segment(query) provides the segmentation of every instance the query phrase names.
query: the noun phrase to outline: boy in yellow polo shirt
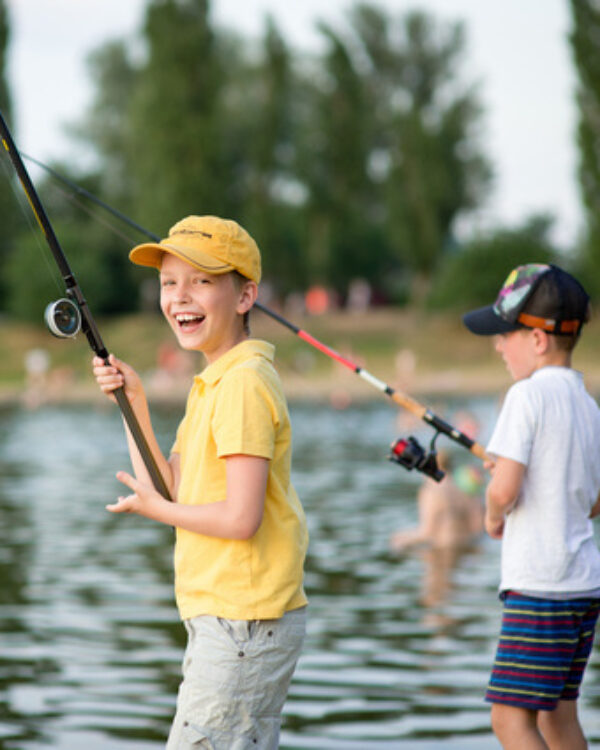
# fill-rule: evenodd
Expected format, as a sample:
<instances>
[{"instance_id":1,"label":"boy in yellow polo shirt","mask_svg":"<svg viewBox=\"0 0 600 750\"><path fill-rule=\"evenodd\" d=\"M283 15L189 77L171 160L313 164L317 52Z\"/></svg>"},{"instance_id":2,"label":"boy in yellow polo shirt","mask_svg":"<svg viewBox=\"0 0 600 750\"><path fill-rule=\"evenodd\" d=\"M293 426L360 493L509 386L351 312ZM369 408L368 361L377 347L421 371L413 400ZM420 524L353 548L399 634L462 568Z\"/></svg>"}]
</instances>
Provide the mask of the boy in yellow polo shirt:
<instances>
[{"instance_id":1,"label":"boy in yellow polo shirt","mask_svg":"<svg viewBox=\"0 0 600 750\"><path fill-rule=\"evenodd\" d=\"M154 488L131 436L127 435L135 477L121 471L117 476L132 492L106 508L115 513L136 513L176 528L175 583L177 605L189 635L176 711L167 746L168 750L184 750L201 747L224 750L277 749L281 711L305 635L306 599L303 588L303 567L307 544L306 520L290 479L291 431L287 407L273 363L274 346L248 337L247 315L255 301L261 273L260 253L255 242L236 222L209 216L190 216L177 223L162 242L136 246L129 255L134 263L160 269L161 307L182 348L204 353L208 366L195 378L169 459L162 455L152 429L148 405L140 379L131 367L111 356L108 364L94 357L93 370L100 388L112 399L114 390L123 385L175 502L166 501Z\"/></svg>"}]
</instances>

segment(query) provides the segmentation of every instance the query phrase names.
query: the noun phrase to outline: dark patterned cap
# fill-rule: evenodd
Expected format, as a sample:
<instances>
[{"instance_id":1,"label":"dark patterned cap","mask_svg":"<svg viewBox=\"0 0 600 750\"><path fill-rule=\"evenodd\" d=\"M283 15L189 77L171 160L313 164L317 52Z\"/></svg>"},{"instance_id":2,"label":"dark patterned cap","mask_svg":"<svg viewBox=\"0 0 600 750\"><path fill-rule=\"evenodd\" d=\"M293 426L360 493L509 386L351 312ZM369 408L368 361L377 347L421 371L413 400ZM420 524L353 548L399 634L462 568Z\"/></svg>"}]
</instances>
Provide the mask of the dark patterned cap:
<instances>
[{"instance_id":1,"label":"dark patterned cap","mask_svg":"<svg viewBox=\"0 0 600 750\"><path fill-rule=\"evenodd\" d=\"M533 263L516 267L510 273L503 285L494 304L477 309L464 315L463 322L470 331L479 335L491 335L509 332L521 328L539 328L555 335L578 335L583 324L588 318L589 297L580 283L572 276L555 265Z\"/></svg>"}]
</instances>

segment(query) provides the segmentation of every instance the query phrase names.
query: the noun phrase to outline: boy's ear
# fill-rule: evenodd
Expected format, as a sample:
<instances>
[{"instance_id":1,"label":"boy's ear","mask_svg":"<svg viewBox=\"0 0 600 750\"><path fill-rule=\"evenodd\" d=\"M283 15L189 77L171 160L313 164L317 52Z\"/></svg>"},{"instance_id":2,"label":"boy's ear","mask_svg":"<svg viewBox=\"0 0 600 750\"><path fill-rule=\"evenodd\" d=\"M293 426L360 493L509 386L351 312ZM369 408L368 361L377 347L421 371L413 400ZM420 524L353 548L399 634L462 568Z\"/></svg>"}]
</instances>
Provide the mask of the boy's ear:
<instances>
[{"instance_id":1,"label":"boy's ear","mask_svg":"<svg viewBox=\"0 0 600 750\"><path fill-rule=\"evenodd\" d=\"M258 286L254 281L250 280L244 282L244 283L240 290L238 304L236 310L239 314L243 314L249 311L256 301L258 294Z\"/></svg>"},{"instance_id":2,"label":"boy's ear","mask_svg":"<svg viewBox=\"0 0 600 750\"><path fill-rule=\"evenodd\" d=\"M538 328L533 328L532 333L534 342L535 350L537 354L545 354L548 350L550 343L550 339L549 334L545 331Z\"/></svg>"}]
</instances>

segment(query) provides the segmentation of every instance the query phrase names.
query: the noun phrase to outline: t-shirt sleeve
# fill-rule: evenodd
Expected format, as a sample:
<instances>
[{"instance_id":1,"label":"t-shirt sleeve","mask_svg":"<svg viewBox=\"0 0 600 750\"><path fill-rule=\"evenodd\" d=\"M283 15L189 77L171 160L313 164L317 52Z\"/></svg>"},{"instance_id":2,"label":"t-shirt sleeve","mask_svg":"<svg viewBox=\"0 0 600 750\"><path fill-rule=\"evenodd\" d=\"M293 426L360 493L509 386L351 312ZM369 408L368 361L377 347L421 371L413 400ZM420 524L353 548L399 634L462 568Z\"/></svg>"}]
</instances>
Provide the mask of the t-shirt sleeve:
<instances>
[{"instance_id":1,"label":"t-shirt sleeve","mask_svg":"<svg viewBox=\"0 0 600 750\"><path fill-rule=\"evenodd\" d=\"M220 384L212 420L212 429L218 457L240 454L272 459L274 454L276 428L278 421L275 403L268 385L260 375L251 368L240 367L226 374Z\"/></svg>"},{"instance_id":2,"label":"t-shirt sleeve","mask_svg":"<svg viewBox=\"0 0 600 750\"><path fill-rule=\"evenodd\" d=\"M525 384L520 382L513 385L507 393L491 437L488 443L486 450L489 454L511 459L525 465L529 462L535 427L534 409Z\"/></svg>"}]
</instances>

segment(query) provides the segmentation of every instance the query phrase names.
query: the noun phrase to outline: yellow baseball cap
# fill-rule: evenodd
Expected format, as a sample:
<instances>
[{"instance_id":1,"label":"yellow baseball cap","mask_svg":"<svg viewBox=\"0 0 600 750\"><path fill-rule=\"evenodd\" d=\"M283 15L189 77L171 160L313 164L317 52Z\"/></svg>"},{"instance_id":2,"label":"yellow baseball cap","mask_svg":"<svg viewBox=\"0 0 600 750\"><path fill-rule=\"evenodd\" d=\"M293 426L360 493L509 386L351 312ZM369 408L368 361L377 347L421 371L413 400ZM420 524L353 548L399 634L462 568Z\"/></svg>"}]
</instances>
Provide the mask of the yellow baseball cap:
<instances>
[{"instance_id":1,"label":"yellow baseball cap","mask_svg":"<svg viewBox=\"0 0 600 750\"><path fill-rule=\"evenodd\" d=\"M261 261L259 248L253 238L235 221L214 216L189 216L176 223L169 231L169 236L159 242L145 243L134 247L130 252L129 257L132 262L138 265L160 268L164 252L169 253L210 274L220 275L235 270L245 277L259 283L261 276Z\"/></svg>"}]
</instances>

